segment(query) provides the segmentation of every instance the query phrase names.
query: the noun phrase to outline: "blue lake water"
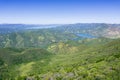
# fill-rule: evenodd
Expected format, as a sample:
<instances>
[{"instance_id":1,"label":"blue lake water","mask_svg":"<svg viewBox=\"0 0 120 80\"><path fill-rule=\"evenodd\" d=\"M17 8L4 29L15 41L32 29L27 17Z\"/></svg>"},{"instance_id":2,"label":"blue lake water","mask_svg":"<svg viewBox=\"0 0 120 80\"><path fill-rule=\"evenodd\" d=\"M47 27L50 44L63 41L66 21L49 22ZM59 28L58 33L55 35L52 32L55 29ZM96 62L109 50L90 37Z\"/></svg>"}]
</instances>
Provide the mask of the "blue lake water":
<instances>
[{"instance_id":1,"label":"blue lake water","mask_svg":"<svg viewBox=\"0 0 120 80\"><path fill-rule=\"evenodd\" d=\"M90 34L84 33L77 33L76 35L83 38L96 38L96 37Z\"/></svg>"}]
</instances>

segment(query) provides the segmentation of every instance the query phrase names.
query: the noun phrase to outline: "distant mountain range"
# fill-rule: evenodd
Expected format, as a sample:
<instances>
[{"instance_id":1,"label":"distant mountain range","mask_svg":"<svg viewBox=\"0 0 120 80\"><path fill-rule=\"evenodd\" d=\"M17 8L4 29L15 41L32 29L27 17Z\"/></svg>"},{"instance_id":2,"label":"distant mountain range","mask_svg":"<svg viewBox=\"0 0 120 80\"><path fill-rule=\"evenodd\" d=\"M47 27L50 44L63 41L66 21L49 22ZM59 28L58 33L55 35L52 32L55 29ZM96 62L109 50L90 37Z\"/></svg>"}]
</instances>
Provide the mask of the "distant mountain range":
<instances>
[{"instance_id":1,"label":"distant mountain range","mask_svg":"<svg viewBox=\"0 0 120 80\"><path fill-rule=\"evenodd\" d=\"M48 28L56 27L57 25L52 24L54 25L39 25L35 24L37 25L29 24L0 24L0 33L6 33L17 32L25 30L35 29L39 29Z\"/></svg>"},{"instance_id":2,"label":"distant mountain range","mask_svg":"<svg viewBox=\"0 0 120 80\"><path fill-rule=\"evenodd\" d=\"M54 31L55 30L56 32L56 30L58 31L70 33L86 33L91 34L95 36L112 38L116 38L120 37L119 34L120 36L120 24L113 24L97 23L80 23L76 24L67 24L61 25L63 24L59 25L61 24L56 25L58 24L44 25L38 25L22 24L0 24L0 32L1 34L6 33L16 32L28 30L33 30L42 29L46 29L50 28Z\"/></svg>"},{"instance_id":3,"label":"distant mountain range","mask_svg":"<svg viewBox=\"0 0 120 80\"><path fill-rule=\"evenodd\" d=\"M95 23L80 23L76 24L72 24L56 25L57 24L49 25L35 25L17 24L0 24L0 38L1 44L0 42L0 47L42 47L50 44L53 43L61 41L65 42L71 40L79 40L93 38L109 38L111 39L120 38L120 24L113 24Z\"/></svg>"}]
</instances>

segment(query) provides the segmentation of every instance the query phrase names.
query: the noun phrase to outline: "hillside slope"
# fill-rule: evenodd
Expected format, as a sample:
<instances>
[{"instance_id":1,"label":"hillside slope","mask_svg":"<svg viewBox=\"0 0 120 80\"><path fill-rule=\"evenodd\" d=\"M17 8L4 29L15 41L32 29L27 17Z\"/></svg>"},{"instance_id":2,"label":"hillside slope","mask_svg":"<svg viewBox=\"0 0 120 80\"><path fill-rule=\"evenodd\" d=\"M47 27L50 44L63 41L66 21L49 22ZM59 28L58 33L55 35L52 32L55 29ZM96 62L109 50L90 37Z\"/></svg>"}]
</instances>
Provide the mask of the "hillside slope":
<instances>
[{"instance_id":1,"label":"hillside slope","mask_svg":"<svg viewBox=\"0 0 120 80\"><path fill-rule=\"evenodd\" d=\"M67 43L62 43L54 44L57 46L53 46L57 48L52 48L52 51L56 52L58 54L54 54L42 49L34 48L28 49L26 48L22 49L8 48L0 49L0 75L2 80L9 79L13 79L22 80L26 79L45 80L63 80L61 79L68 80L76 80L74 79L81 80L119 80L120 78L120 39L117 39L112 41L104 43L104 45L101 45L101 43L98 43L96 46L94 42L94 45L90 46L86 44L76 43L79 45L74 44L74 45L69 42ZM49 50L51 49L50 47Z\"/></svg>"}]
</instances>

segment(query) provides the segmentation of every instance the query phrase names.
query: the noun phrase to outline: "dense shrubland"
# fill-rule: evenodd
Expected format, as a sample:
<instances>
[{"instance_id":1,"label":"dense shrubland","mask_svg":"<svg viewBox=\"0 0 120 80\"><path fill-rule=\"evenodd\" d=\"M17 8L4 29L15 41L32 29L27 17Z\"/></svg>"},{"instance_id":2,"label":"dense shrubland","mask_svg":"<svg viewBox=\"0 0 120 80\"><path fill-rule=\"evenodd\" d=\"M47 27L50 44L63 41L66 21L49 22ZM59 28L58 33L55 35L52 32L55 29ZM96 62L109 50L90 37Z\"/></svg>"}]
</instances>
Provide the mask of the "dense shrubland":
<instances>
[{"instance_id":1,"label":"dense shrubland","mask_svg":"<svg viewBox=\"0 0 120 80\"><path fill-rule=\"evenodd\" d=\"M93 41L95 42L93 44L89 44L90 43L86 41L84 44L82 44L78 42L77 41L72 44L72 41L66 42L55 43L48 46L47 50L43 49L35 48L1 48L0 51L0 75L2 80L8 79L13 79L22 80L26 79L45 80L119 80L120 78L120 41L119 39L110 41L108 42L102 39L103 43L102 45L101 42L98 42L96 46L96 42L100 40L100 39L95 40L93 38L93 40L89 40L92 42ZM91 45L93 46L91 47L90 45Z\"/></svg>"}]
</instances>

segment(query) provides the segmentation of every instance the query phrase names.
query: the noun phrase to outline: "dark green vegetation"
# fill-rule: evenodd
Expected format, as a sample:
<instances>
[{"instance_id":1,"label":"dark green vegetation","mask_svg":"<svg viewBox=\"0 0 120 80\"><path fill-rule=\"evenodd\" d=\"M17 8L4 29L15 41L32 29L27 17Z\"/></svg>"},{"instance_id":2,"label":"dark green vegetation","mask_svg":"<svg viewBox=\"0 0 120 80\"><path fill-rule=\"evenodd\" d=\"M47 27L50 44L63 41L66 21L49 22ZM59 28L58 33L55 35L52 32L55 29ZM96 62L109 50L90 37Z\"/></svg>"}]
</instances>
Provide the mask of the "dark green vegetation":
<instances>
[{"instance_id":1,"label":"dark green vegetation","mask_svg":"<svg viewBox=\"0 0 120 80\"><path fill-rule=\"evenodd\" d=\"M97 24L91 25L89 24L90 27L85 27L83 30L83 26L88 26L88 24L76 24L76 26L75 25L69 25L70 27L63 25L64 27L51 28L47 29L23 30L14 31L10 33L0 34L0 80L27 80L25 79L32 80L120 80L120 41L118 31L119 33L119 28L118 26L116 30L116 25L112 25L115 27L113 31L111 30L113 34L115 34L110 36L108 34L104 33L99 33L105 30L107 31L109 27L111 29L111 26L106 24ZM86 35L83 37L83 33L88 34L95 36L96 37L91 37L91 36L87 38ZM79 36L75 34L79 34L81 35L82 32L82 36L80 36ZM72 26L76 27L75 29L69 29L74 27ZM96 25L100 27L95 27ZM80 25L82 25L81 29ZM108 33L110 32L109 30Z\"/></svg>"},{"instance_id":2,"label":"dark green vegetation","mask_svg":"<svg viewBox=\"0 0 120 80\"><path fill-rule=\"evenodd\" d=\"M18 49L12 48L4 48L0 49L0 75L2 80L8 79L12 79L23 80L27 78L33 79L31 78L33 78L37 80L59 80L63 79L68 80L75 80L73 79L82 80L119 80L120 78L120 39L114 40L109 42L105 42L99 39L95 39L91 40L86 43L82 44L78 42L74 42L73 45L70 41L65 43L63 42L53 44L48 47L47 51L43 49L33 48ZM95 44L86 45L91 42L94 41L95 43ZM97 42L98 42L97 45L95 45L96 43ZM100 43L103 42L103 44ZM91 47L90 45L91 45L93 46Z\"/></svg>"}]
</instances>

